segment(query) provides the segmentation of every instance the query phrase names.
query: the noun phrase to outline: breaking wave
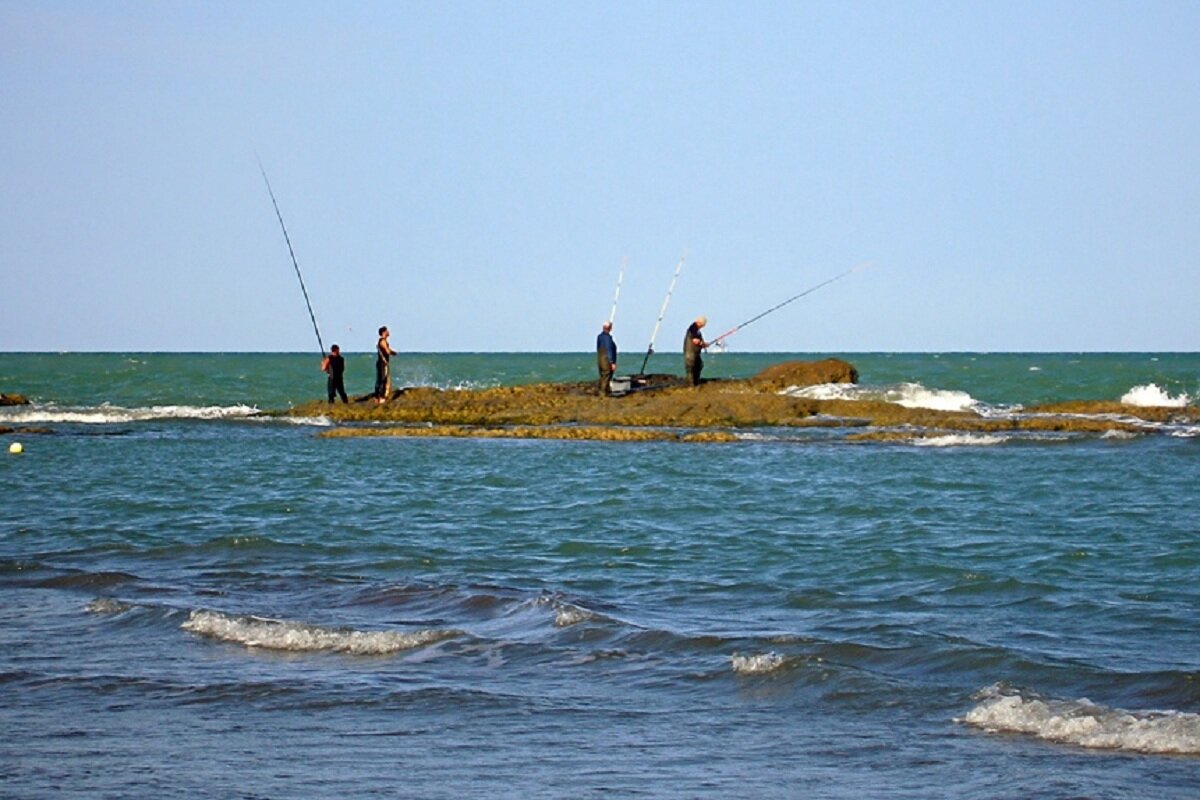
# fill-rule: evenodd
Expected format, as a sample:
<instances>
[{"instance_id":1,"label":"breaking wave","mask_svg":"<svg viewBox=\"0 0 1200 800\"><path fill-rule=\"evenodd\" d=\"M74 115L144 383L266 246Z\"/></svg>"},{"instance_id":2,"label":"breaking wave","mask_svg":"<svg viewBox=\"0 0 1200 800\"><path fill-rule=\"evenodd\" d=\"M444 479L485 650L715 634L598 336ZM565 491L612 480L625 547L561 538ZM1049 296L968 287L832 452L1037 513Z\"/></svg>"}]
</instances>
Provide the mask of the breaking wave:
<instances>
[{"instance_id":1,"label":"breaking wave","mask_svg":"<svg viewBox=\"0 0 1200 800\"><path fill-rule=\"evenodd\" d=\"M296 652L331 652L355 655L384 655L412 649L461 635L461 631L432 629L410 632L386 631L364 631L326 628L307 624L248 616L230 616L219 612L201 610L193 611L182 625L183 629L209 638L241 644L247 647Z\"/></svg>"},{"instance_id":2,"label":"breaking wave","mask_svg":"<svg viewBox=\"0 0 1200 800\"><path fill-rule=\"evenodd\" d=\"M919 408L943 411L980 411L980 403L968 393L956 390L928 389L921 384L908 382L886 386L862 386L855 384L826 384L804 387L789 387L780 393L794 397L819 400L842 400L888 402L908 408Z\"/></svg>"},{"instance_id":3,"label":"breaking wave","mask_svg":"<svg viewBox=\"0 0 1200 800\"><path fill-rule=\"evenodd\" d=\"M731 660L731 667L736 674L745 675L758 675L771 673L783 667L786 661L785 657L775 652L769 652L753 655L732 655Z\"/></svg>"},{"instance_id":4,"label":"breaking wave","mask_svg":"<svg viewBox=\"0 0 1200 800\"><path fill-rule=\"evenodd\" d=\"M86 611L90 613L103 616L121 614L133 608L133 605L113 599L100 597L90 601L86 607Z\"/></svg>"},{"instance_id":5,"label":"breaking wave","mask_svg":"<svg viewBox=\"0 0 1200 800\"><path fill-rule=\"evenodd\" d=\"M1153 383L1135 386L1122 396L1121 404L1142 407L1163 407L1182 408L1188 406L1191 401L1189 394L1183 393L1176 396L1171 396L1168 391Z\"/></svg>"},{"instance_id":6,"label":"breaking wave","mask_svg":"<svg viewBox=\"0 0 1200 800\"><path fill-rule=\"evenodd\" d=\"M1129 711L1101 706L1086 700L1053 700L997 684L982 690L975 698L981 701L959 721L992 732L1024 733L1044 740L1090 748L1161 754L1200 755L1200 714L1171 711Z\"/></svg>"},{"instance_id":7,"label":"breaking wave","mask_svg":"<svg viewBox=\"0 0 1200 800\"><path fill-rule=\"evenodd\" d=\"M992 434L947 434L934 436L913 438L912 442L915 446L928 447L984 446L988 446L1000 444L1010 440L1010 437Z\"/></svg>"},{"instance_id":8,"label":"breaking wave","mask_svg":"<svg viewBox=\"0 0 1200 800\"><path fill-rule=\"evenodd\" d=\"M104 404L99 406L61 408L53 406L29 407L14 407L3 412L0 417L5 423L56 423L105 424L163 420L209 420L250 417L260 413L259 409L247 405L224 406L203 406L169 405L129 408Z\"/></svg>"}]
</instances>

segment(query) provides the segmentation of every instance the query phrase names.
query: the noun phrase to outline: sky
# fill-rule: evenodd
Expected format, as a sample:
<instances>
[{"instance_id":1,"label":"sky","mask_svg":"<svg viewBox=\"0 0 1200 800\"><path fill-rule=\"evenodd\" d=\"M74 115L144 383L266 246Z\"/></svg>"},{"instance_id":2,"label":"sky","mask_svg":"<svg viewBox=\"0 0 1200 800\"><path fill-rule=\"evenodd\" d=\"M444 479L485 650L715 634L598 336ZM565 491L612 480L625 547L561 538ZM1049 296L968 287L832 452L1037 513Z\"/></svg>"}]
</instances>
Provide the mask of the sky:
<instances>
[{"instance_id":1,"label":"sky","mask_svg":"<svg viewBox=\"0 0 1200 800\"><path fill-rule=\"evenodd\" d=\"M728 343L742 352L983 351L1197 351L1200 252L1200 4L1192 2L354 2L0 2L0 351L316 351L317 341L257 160L270 177L324 340L351 352L373 350L377 327L388 324L395 349L406 351L588 351L610 310L622 259L628 259L613 331L623 351L644 352L677 261L687 255L656 349L677 349L687 323L702 313L717 334L837 274L870 265L740 330Z\"/></svg>"}]
</instances>

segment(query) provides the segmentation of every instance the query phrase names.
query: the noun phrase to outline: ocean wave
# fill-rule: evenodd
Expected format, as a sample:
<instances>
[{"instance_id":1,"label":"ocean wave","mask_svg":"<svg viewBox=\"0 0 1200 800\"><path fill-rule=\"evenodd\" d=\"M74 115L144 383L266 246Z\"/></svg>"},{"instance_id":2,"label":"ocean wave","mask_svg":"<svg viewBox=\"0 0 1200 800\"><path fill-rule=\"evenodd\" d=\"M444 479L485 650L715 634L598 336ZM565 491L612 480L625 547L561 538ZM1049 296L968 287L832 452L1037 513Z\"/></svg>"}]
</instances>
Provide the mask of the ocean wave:
<instances>
[{"instance_id":1,"label":"ocean wave","mask_svg":"<svg viewBox=\"0 0 1200 800\"><path fill-rule=\"evenodd\" d=\"M1135 386L1123 395L1120 402L1125 405L1141 407L1163 407L1182 408L1188 406L1191 401L1189 394L1183 393L1176 396L1171 396L1168 391L1153 383Z\"/></svg>"},{"instance_id":2,"label":"ocean wave","mask_svg":"<svg viewBox=\"0 0 1200 800\"><path fill-rule=\"evenodd\" d=\"M782 668L786 663L785 657L773 651L754 655L740 655L736 654L731 657L731 666L735 674L744 675L759 675L772 673Z\"/></svg>"},{"instance_id":3,"label":"ocean wave","mask_svg":"<svg viewBox=\"0 0 1200 800\"><path fill-rule=\"evenodd\" d=\"M992 434L951 434L923 437L917 437L912 440L912 445L926 447L990 446L1001 444L1011 439L1007 436Z\"/></svg>"},{"instance_id":4,"label":"ocean wave","mask_svg":"<svg viewBox=\"0 0 1200 800\"><path fill-rule=\"evenodd\" d=\"M544 595L534 599L534 606L548 606L554 611L554 626L561 628L567 627L598 618L595 613L577 605L565 601L553 596Z\"/></svg>"},{"instance_id":5,"label":"ocean wave","mask_svg":"<svg viewBox=\"0 0 1200 800\"><path fill-rule=\"evenodd\" d=\"M982 405L967 392L956 390L930 389L919 383L906 382L887 386L863 386L855 384L823 384L805 387L792 387L782 390L779 394L808 399L888 402L908 408L918 408L943 411L979 411Z\"/></svg>"},{"instance_id":6,"label":"ocean wave","mask_svg":"<svg viewBox=\"0 0 1200 800\"><path fill-rule=\"evenodd\" d=\"M240 644L246 647L295 652L332 652L356 655L384 655L412 649L461 635L460 631L449 629L430 629L410 632L388 631L364 631L349 629L333 629L296 622L275 620L249 616L232 616L213 611L198 610L192 612L181 627L185 630L210 638Z\"/></svg>"},{"instance_id":7,"label":"ocean wave","mask_svg":"<svg viewBox=\"0 0 1200 800\"><path fill-rule=\"evenodd\" d=\"M301 417L267 417L263 416L255 417L255 421L272 422L276 422L290 425L316 427L332 427L334 424L330 417L323 416Z\"/></svg>"},{"instance_id":8,"label":"ocean wave","mask_svg":"<svg viewBox=\"0 0 1200 800\"><path fill-rule=\"evenodd\" d=\"M250 417L260 413L259 409L247 405L219 406L168 405L128 408L104 404L90 407L22 406L0 410L0 420L8 424L16 423L27 424L40 423L108 424L162 420L179 420L184 419L207 420Z\"/></svg>"},{"instance_id":9,"label":"ocean wave","mask_svg":"<svg viewBox=\"0 0 1200 800\"><path fill-rule=\"evenodd\" d=\"M1088 748L1159 754L1200 755L1200 714L1172 711L1130 711L1097 705L1085 699L1073 700L1045 699L1035 694L996 684L982 690L976 697L980 702L959 721L990 732L1005 732L1029 734L1041 739Z\"/></svg>"},{"instance_id":10,"label":"ocean wave","mask_svg":"<svg viewBox=\"0 0 1200 800\"><path fill-rule=\"evenodd\" d=\"M556 610L554 623L556 627L568 627L593 619L594 615L585 609L566 604Z\"/></svg>"},{"instance_id":11,"label":"ocean wave","mask_svg":"<svg viewBox=\"0 0 1200 800\"><path fill-rule=\"evenodd\" d=\"M102 597L91 600L86 607L86 611L93 614L106 616L120 614L132 609L133 605L110 598L104 598Z\"/></svg>"}]
</instances>

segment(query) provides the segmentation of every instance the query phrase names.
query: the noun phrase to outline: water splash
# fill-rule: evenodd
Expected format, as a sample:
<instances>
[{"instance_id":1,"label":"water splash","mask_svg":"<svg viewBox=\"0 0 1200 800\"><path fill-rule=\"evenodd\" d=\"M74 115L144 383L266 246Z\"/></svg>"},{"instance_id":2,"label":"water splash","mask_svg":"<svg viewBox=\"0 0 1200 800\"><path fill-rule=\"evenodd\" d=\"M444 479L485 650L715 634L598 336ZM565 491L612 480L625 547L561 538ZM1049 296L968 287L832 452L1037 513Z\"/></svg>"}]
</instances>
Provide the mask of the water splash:
<instances>
[{"instance_id":1,"label":"water splash","mask_svg":"<svg viewBox=\"0 0 1200 800\"><path fill-rule=\"evenodd\" d=\"M1072 700L1055 700L995 683L975 695L980 702L958 721L991 732L1007 732L1028 734L1044 740L1090 748L1158 754L1200 755L1200 714L1171 711L1128 711L1095 704L1086 699Z\"/></svg>"},{"instance_id":2,"label":"water splash","mask_svg":"<svg viewBox=\"0 0 1200 800\"><path fill-rule=\"evenodd\" d=\"M1154 383L1150 383L1133 387L1121 397L1121 403L1125 405L1144 407L1161 407L1182 408L1187 406L1191 401L1189 394L1183 393L1176 396L1171 396L1168 391Z\"/></svg>"},{"instance_id":3,"label":"water splash","mask_svg":"<svg viewBox=\"0 0 1200 800\"><path fill-rule=\"evenodd\" d=\"M461 635L460 631L431 629L412 632L384 631L364 631L349 629L333 629L300 623L245 616L230 616L216 611L198 610L192 612L181 627L185 630L210 638L240 644L252 648L299 652L334 652L355 655L384 655L411 649Z\"/></svg>"}]
</instances>

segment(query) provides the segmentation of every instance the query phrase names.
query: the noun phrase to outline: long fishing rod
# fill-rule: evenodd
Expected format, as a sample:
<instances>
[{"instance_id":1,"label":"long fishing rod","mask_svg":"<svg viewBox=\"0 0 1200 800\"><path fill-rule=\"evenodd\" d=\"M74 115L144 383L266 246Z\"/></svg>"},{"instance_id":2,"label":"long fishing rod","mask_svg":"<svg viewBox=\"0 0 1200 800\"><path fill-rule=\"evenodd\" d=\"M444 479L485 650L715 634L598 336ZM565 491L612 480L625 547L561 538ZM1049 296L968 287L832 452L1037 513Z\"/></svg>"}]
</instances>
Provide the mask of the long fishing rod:
<instances>
[{"instance_id":1,"label":"long fishing rod","mask_svg":"<svg viewBox=\"0 0 1200 800\"><path fill-rule=\"evenodd\" d=\"M267 188L288 247L289 252L305 301L323 358L326 353L306 287L301 274L291 241L285 226L284 221L261 159L257 159L261 173Z\"/></svg>"},{"instance_id":2,"label":"long fishing rod","mask_svg":"<svg viewBox=\"0 0 1200 800\"><path fill-rule=\"evenodd\" d=\"M793 296L725 332L711 341L710 346L716 345L728 337L754 322L815 291L853 273L865 268L868 264L861 264L813 286L800 293Z\"/></svg>"},{"instance_id":3,"label":"long fishing rod","mask_svg":"<svg viewBox=\"0 0 1200 800\"><path fill-rule=\"evenodd\" d=\"M622 283L627 263L627 255L622 259L612 307L608 320L610 324L614 321Z\"/></svg>"},{"instance_id":4,"label":"long fishing rod","mask_svg":"<svg viewBox=\"0 0 1200 800\"><path fill-rule=\"evenodd\" d=\"M650 356L654 351L654 343L661 326L664 317L677 281L687 255L686 250L682 255L676 267L650 339L649 345L640 370L639 374L644 375L647 363Z\"/></svg>"}]
</instances>

